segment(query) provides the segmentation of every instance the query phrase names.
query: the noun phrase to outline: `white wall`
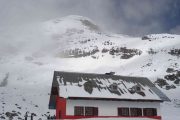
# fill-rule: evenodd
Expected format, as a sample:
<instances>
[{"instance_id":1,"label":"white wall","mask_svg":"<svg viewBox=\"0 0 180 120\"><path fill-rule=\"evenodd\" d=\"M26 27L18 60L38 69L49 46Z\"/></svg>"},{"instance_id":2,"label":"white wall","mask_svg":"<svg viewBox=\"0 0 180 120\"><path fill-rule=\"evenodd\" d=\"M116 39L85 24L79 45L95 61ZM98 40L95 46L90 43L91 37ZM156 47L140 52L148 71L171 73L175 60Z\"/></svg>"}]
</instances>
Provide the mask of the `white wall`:
<instances>
[{"instance_id":1,"label":"white wall","mask_svg":"<svg viewBox=\"0 0 180 120\"><path fill-rule=\"evenodd\" d=\"M146 108L156 108L157 110L157 115L160 116L160 103L158 102L137 102L127 101L129 102L123 101L111 101L95 100L67 100L67 104L66 113L68 115L74 115L74 106L87 106L98 107L99 115L97 116L117 116L117 108L120 107L129 107Z\"/></svg>"}]
</instances>

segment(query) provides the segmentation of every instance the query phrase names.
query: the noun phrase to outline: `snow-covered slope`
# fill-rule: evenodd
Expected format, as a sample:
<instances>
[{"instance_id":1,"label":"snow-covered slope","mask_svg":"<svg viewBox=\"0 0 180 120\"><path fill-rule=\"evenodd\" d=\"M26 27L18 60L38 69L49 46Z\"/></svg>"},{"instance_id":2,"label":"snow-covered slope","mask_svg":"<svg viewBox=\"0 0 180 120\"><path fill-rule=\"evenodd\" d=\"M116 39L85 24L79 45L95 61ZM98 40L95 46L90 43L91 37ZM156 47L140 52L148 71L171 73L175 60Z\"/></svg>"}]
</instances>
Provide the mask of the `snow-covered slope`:
<instances>
[{"instance_id":1,"label":"snow-covered slope","mask_svg":"<svg viewBox=\"0 0 180 120\"><path fill-rule=\"evenodd\" d=\"M133 37L105 32L91 20L87 18L79 16L68 16L63 18L51 20L37 25L31 25L31 27L38 27L37 31L34 29L25 36L18 44L23 46L20 50L16 45L14 50L12 51L16 53L12 55L4 55L0 57L0 119L6 118L10 115L15 115L14 119L21 118L25 115L25 112L33 113L37 114L36 119L41 118L45 119L45 116L49 114L48 106L49 94L54 70L82 72L101 73L112 71L116 72L116 74L134 76L142 76L150 78L162 90L173 100L169 103L163 103L162 106L163 120L171 120L173 115L173 120L178 120L179 116L177 111L180 111L180 79L180 46L180 35L162 34L156 34L139 37ZM36 39L33 41L25 41L27 39ZM56 113L54 111L50 111L52 115ZM33 50L29 48L32 45ZM32 34L35 30L36 34ZM16 49L20 51L15 52Z\"/></svg>"}]
</instances>

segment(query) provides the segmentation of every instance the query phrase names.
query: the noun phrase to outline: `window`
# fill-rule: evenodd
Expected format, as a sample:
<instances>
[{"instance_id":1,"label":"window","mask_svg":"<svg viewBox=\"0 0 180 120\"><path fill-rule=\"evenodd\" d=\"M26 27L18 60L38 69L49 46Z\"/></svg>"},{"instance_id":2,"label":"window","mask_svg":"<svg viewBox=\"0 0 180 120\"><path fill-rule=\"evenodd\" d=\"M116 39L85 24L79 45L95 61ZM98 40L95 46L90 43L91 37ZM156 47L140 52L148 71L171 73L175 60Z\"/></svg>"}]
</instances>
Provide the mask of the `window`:
<instances>
[{"instance_id":1,"label":"window","mask_svg":"<svg viewBox=\"0 0 180 120\"><path fill-rule=\"evenodd\" d=\"M85 115L88 116L93 116L93 107L85 107Z\"/></svg>"},{"instance_id":2,"label":"window","mask_svg":"<svg viewBox=\"0 0 180 120\"><path fill-rule=\"evenodd\" d=\"M131 117L132 116L142 116L142 109L140 108L130 108Z\"/></svg>"},{"instance_id":3,"label":"window","mask_svg":"<svg viewBox=\"0 0 180 120\"><path fill-rule=\"evenodd\" d=\"M98 108L96 107L94 107L94 116L98 116Z\"/></svg>"},{"instance_id":4,"label":"window","mask_svg":"<svg viewBox=\"0 0 180 120\"><path fill-rule=\"evenodd\" d=\"M98 108L96 107L85 107L85 116L98 116Z\"/></svg>"},{"instance_id":5,"label":"window","mask_svg":"<svg viewBox=\"0 0 180 120\"><path fill-rule=\"evenodd\" d=\"M155 108L144 108L143 110L144 116L157 116L157 109Z\"/></svg>"},{"instance_id":6,"label":"window","mask_svg":"<svg viewBox=\"0 0 180 120\"><path fill-rule=\"evenodd\" d=\"M74 108L74 115L77 116L83 116L84 114L84 107L76 106Z\"/></svg>"},{"instance_id":7,"label":"window","mask_svg":"<svg viewBox=\"0 0 180 120\"><path fill-rule=\"evenodd\" d=\"M88 116L98 116L98 108L96 107L85 107L79 106L75 106L74 109L74 115L77 116L85 116L83 115Z\"/></svg>"},{"instance_id":8,"label":"window","mask_svg":"<svg viewBox=\"0 0 180 120\"><path fill-rule=\"evenodd\" d=\"M129 108L118 108L118 116L129 116Z\"/></svg>"}]
</instances>

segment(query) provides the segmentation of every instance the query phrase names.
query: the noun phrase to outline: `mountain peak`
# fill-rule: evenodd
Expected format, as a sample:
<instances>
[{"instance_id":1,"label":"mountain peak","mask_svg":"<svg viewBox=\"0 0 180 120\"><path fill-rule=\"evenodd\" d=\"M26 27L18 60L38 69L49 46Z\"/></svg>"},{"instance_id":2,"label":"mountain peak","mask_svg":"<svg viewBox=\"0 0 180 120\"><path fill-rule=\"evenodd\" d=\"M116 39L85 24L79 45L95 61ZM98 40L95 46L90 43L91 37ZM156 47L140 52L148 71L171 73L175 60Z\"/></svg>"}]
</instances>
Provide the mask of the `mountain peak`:
<instances>
[{"instance_id":1,"label":"mountain peak","mask_svg":"<svg viewBox=\"0 0 180 120\"><path fill-rule=\"evenodd\" d=\"M89 31L87 32L92 31L90 32L96 31L100 31L99 27L90 19L86 17L75 15L72 15L64 17L51 20L48 21L44 23L44 24L46 31L51 33L51 34L55 33L53 34L63 34L70 30L73 30L74 32L85 31Z\"/></svg>"}]
</instances>

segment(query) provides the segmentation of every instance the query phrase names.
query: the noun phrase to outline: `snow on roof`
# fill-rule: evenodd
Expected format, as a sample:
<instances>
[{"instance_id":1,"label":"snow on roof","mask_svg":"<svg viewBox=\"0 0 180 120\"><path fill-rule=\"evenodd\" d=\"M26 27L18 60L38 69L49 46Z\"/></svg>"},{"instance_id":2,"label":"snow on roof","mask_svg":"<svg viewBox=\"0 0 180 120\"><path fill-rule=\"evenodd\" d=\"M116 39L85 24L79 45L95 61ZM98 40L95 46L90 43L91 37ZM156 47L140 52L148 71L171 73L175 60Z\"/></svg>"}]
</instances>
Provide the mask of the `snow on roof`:
<instances>
[{"instance_id":1,"label":"snow on roof","mask_svg":"<svg viewBox=\"0 0 180 120\"><path fill-rule=\"evenodd\" d=\"M105 98L112 99L117 99L138 100L152 100L165 101L169 101L169 98L165 95L158 89L155 86L152 82L146 78L142 77L133 77L114 75L101 74L83 73L65 72L61 72L55 71L54 73L53 86L59 86L59 95L60 97L69 98L73 97L82 98L100 98L107 99Z\"/></svg>"}]
</instances>

